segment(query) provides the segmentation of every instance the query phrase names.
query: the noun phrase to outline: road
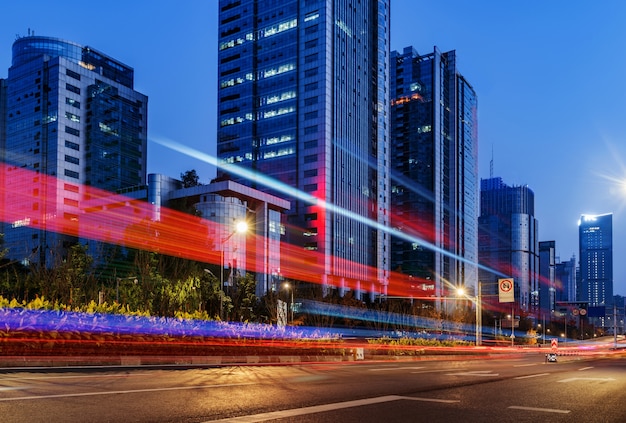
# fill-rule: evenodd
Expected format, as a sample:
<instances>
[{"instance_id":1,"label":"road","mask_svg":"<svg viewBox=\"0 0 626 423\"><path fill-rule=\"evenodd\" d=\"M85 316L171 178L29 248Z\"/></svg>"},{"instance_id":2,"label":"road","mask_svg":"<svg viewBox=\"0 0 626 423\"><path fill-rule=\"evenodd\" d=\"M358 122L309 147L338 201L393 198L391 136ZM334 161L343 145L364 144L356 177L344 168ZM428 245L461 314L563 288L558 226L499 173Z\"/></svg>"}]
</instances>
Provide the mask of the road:
<instances>
[{"instance_id":1,"label":"road","mask_svg":"<svg viewBox=\"0 0 626 423\"><path fill-rule=\"evenodd\" d=\"M56 370L0 372L0 419L4 422L198 422L220 421L243 422L271 421L282 422L448 422L452 421L475 422L626 422L626 358L589 358L565 357L554 363L546 363L543 354L528 354L520 357L475 360L325 363L293 366L245 366L197 369L110 369Z\"/></svg>"}]
</instances>

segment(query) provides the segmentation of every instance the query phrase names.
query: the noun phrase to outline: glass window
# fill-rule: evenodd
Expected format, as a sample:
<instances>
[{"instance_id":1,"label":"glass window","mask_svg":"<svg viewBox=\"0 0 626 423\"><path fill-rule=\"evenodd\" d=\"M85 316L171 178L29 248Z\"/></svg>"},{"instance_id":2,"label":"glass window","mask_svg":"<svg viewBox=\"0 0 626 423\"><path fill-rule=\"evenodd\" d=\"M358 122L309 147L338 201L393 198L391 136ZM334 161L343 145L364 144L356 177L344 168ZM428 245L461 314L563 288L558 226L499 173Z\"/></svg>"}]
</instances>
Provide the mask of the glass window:
<instances>
[{"instance_id":1,"label":"glass window","mask_svg":"<svg viewBox=\"0 0 626 423\"><path fill-rule=\"evenodd\" d=\"M69 134L75 135L76 136L80 136L80 131L76 129L66 126L65 127L65 132Z\"/></svg>"},{"instance_id":2,"label":"glass window","mask_svg":"<svg viewBox=\"0 0 626 423\"><path fill-rule=\"evenodd\" d=\"M70 105L79 109L80 109L80 102L76 100L69 98L66 97L66 104Z\"/></svg>"},{"instance_id":3,"label":"glass window","mask_svg":"<svg viewBox=\"0 0 626 423\"><path fill-rule=\"evenodd\" d=\"M79 151L80 149L80 148L79 144L66 140L65 141L65 147L69 148L73 150Z\"/></svg>"},{"instance_id":4,"label":"glass window","mask_svg":"<svg viewBox=\"0 0 626 423\"><path fill-rule=\"evenodd\" d=\"M66 69L66 75L70 76L70 77L75 79L79 81L81 80L81 76L80 74L69 69Z\"/></svg>"},{"instance_id":5,"label":"glass window","mask_svg":"<svg viewBox=\"0 0 626 423\"><path fill-rule=\"evenodd\" d=\"M79 164L79 159L75 157L67 155L65 155L65 161L74 164Z\"/></svg>"},{"instance_id":6,"label":"glass window","mask_svg":"<svg viewBox=\"0 0 626 423\"><path fill-rule=\"evenodd\" d=\"M71 92L78 94L80 94L80 88L77 87L68 83L66 83L66 89Z\"/></svg>"},{"instance_id":7,"label":"glass window","mask_svg":"<svg viewBox=\"0 0 626 423\"><path fill-rule=\"evenodd\" d=\"M317 82L313 82L305 85L305 91L312 91L317 89L318 88L318 84Z\"/></svg>"},{"instance_id":8,"label":"glass window","mask_svg":"<svg viewBox=\"0 0 626 423\"><path fill-rule=\"evenodd\" d=\"M79 179L79 173L77 172L66 169L64 171L64 175L72 178Z\"/></svg>"},{"instance_id":9,"label":"glass window","mask_svg":"<svg viewBox=\"0 0 626 423\"><path fill-rule=\"evenodd\" d=\"M70 120L74 122L80 122L80 117L77 115L69 112L65 112L65 117Z\"/></svg>"}]
</instances>

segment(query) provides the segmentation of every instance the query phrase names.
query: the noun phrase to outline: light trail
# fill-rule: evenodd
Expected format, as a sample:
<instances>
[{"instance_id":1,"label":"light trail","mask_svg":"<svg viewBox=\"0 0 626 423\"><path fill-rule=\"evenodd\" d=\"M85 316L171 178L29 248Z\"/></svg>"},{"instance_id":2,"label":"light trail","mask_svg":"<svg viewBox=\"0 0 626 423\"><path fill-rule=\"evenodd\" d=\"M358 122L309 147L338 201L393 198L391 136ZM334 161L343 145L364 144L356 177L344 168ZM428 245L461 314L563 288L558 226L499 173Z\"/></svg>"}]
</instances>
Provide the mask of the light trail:
<instances>
[{"instance_id":1,"label":"light trail","mask_svg":"<svg viewBox=\"0 0 626 423\"><path fill-rule=\"evenodd\" d=\"M419 243L427 249L455 259L484 269L503 277L509 277L494 269L488 268L438 247L427 240L405 233L398 231L345 209L341 208L277 180L234 164L222 164L216 157L171 140L163 138L152 138L151 141L198 160L202 161L246 179L255 181L262 185L282 193L290 197L295 198L311 205L318 206L324 209L362 223L374 229L385 232L406 241Z\"/></svg>"}]
</instances>

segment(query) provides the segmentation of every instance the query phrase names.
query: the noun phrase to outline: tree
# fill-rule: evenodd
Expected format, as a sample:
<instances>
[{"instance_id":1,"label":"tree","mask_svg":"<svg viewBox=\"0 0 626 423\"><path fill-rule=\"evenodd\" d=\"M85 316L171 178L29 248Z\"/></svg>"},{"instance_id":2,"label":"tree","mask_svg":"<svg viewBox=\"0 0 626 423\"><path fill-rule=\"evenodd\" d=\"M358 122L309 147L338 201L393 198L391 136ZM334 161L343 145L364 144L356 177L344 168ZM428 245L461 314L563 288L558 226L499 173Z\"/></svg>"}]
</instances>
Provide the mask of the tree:
<instances>
[{"instance_id":1,"label":"tree","mask_svg":"<svg viewBox=\"0 0 626 423\"><path fill-rule=\"evenodd\" d=\"M180 177L183 184L183 187L186 188L198 186L202 185L199 181L199 177L195 169L192 169L180 174Z\"/></svg>"}]
</instances>

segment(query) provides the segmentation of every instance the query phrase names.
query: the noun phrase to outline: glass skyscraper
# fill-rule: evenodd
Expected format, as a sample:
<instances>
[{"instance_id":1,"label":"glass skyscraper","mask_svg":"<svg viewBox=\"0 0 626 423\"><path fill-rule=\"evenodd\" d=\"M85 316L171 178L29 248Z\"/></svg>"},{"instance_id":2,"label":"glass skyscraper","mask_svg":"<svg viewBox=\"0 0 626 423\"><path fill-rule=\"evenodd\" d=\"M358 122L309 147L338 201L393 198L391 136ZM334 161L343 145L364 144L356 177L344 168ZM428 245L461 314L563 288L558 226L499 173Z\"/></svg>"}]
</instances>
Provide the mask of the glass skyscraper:
<instances>
[{"instance_id":1,"label":"glass skyscraper","mask_svg":"<svg viewBox=\"0 0 626 423\"><path fill-rule=\"evenodd\" d=\"M479 219L479 261L481 265L479 276L485 295L497 295L498 278L513 277L515 286L515 301L523 311L537 312L539 305L539 271L538 223L534 215L534 192L527 186L508 186L499 178L495 177L481 180L481 192L480 196L481 212Z\"/></svg>"},{"instance_id":2,"label":"glass skyscraper","mask_svg":"<svg viewBox=\"0 0 626 423\"><path fill-rule=\"evenodd\" d=\"M477 281L478 239L478 172L477 97L473 88L457 69L455 51L443 53L436 49L427 55L420 55L410 46L402 52L391 51L391 148L392 178L391 191L392 205L391 224L395 230L402 232L403 237L395 236L392 242L391 270L409 274L420 283L427 281L434 284L437 296L445 296L453 286L463 286L475 290Z\"/></svg>"},{"instance_id":3,"label":"glass skyscraper","mask_svg":"<svg viewBox=\"0 0 626 423\"><path fill-rule=\"evenodd\" d=\"M581 282L578 301L588 301L589 306L611 306L613 302L613 253L612 230L612 213L599 215L582 215L579 222L580 284Z\"/></svg>"},{"instance_id":4,"label":"glass skyscraper","mask_svg":"<svg viewBox=\"0 0 626 423\"><path fill-rule=\"evenodd\" d=\"M302 249L302 268L306 274L292 275L344 291L350 289L356 292L385 293L388 276L388 236L384 228L389 224L389 142L387 125L388 103L389 0L336 1L308 0L219 0L218 158L221 164L218 177L226 177L290 200L291 205L286 224L285 241ZM245 176L238 169L251 171Z\"/></svg>"},{"instance_id":5,"label":"glass skyscraper","mask_svg":"<svg viewBox=\"0 0 626 423\"><path fill-rule=\"evenodd\" d=\"M92 48L56 38L28 35L14 41L12 64L6 80L5 139L3 178L5 188L3 199L6 208L10 204L11 215L5 229L5 244L12 259L47 264L62 257L64 248L77 240L77 231L58 231L66 221L71 228L79 220L85 185L110 191L146 183L147 97L133 89L134 69Z\"/></svg>"}]
</instances>

